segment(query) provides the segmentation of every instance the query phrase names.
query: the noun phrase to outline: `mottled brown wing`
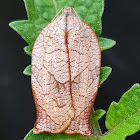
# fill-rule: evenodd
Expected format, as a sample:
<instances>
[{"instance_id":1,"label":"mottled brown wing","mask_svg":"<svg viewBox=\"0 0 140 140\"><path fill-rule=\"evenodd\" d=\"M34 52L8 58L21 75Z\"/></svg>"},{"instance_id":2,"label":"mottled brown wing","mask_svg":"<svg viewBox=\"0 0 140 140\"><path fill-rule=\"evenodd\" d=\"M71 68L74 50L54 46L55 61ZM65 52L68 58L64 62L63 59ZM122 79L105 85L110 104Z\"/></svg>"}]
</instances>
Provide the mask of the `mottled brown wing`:
<instances>
[{"instance_id":1,"label":"mottled brown wing","mask_svg":"<svg viewBox=\"0 0 140 140\"><path fill-rule=\"evenodd\" d=\"M80 20L77 16L69 16L67 20L67 28L68 27L72 26L68 33L68 42L70 61L71 74L71 78L72 94L75 113L74 115L74 119L72 120L71 124L65 132L67 134L81 134L87 136L91 135L91 131L89 122L90 116L99 86L100 69L101 61L101 52L98 40L92 28L87 24L81 21Z\"/></svg>"},{"instance_id":2,"label":"mottled brown wing","mask_svg":"<svg viewBox=\"0 0 140 140\"><path fill-rule=\"evenodd\" d=\"M36 111L37 116L35 125L33 131L34 134L42 133L43 132L47 132L55 134L59 133L63 131L69 126L72 119L74 115L74 112L72 104L72 98L70 90L70 82L70 77L68 59L69 59L65 42L65 32L59 27L60 23L58 22L63 22L61 16L54 21L47 25L42 31L38 37L34 45L32 53L31 71L32 71L31 75L31 79L33 95L35 103Z\"/></svg>"}]
</instances>

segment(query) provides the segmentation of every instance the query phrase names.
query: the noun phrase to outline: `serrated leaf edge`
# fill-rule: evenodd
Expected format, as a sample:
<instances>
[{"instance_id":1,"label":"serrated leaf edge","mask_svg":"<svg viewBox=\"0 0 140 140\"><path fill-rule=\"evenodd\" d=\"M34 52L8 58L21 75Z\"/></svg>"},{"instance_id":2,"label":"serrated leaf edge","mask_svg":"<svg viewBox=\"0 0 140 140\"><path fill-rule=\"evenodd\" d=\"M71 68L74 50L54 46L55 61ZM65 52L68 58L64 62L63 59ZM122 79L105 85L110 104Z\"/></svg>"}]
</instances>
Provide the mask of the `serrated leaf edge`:
<instances>
[{"instance_id":1,"label":"serrated leaf edge","mask_svg":"<svg viewBox=\"0 0 140 140\"><path fill-rule=\"evenodd\" d=\"M115 131L118 127L126 122L132 118L134 118L132 117L140 113L140 109L139 108L138 112L137 112L132 115L131 114L129 118L128 116L128 118L124 120L113 128L111 129L101 136L102 137L106 136L110 134ZM138 83L135 84L127 91L123 94L118 103L114 101L112 102L110 106L113 104L118 105L123 97L126 96L124 95L128 93L127 92L136 86L139 86L140 88L140 84ZM126 135L125 138L127 137ZM135 90L136 90L136 89L135 88ZM110 108L110 107L109 106L109 108ZM108 112L107 111L107 113L108 113ZM139 131L139 130L138 129L138 131Z\"/></svg>"}]
</instances>

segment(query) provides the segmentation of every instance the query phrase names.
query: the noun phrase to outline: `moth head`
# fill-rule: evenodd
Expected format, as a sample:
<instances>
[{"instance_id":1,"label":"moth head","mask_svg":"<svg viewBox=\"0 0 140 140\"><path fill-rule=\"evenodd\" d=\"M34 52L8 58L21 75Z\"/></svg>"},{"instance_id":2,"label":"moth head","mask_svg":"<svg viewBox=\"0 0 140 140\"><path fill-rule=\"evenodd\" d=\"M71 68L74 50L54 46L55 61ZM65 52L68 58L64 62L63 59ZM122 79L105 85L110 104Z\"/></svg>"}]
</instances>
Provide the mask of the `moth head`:
<instances>
[{"instance_id":1,"label":"moth head","mask_svg":"<svg viewBox=\"0 0 140 140\"><path fill-rule=\"evenodd\" d=\"M62 13L74 13L74 8L70 7L64 7Z\"/></svg>"}]
</instances>

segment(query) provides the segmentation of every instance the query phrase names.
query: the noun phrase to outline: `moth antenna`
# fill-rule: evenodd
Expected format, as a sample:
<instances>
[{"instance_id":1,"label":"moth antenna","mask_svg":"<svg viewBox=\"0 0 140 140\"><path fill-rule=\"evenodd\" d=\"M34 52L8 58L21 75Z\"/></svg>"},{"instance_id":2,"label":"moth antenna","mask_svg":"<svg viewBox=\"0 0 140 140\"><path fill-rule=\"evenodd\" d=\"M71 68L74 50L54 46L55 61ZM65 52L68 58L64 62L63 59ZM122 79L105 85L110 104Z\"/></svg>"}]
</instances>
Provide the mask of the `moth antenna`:
<instances>
[{"instance_id":1,"label":"moth antenna","mask_svg":"<svg viewBox=\"0 0 140 140\"><path fill-rule=\"evenodd\" d=\"M56 15L53 19L52 21L54 21L56 18L64 8L64 6Z\"/></svg>"},{"instance_id":2,"label":"moth antenna","mask_svg":"<svg viewBox=\"0 0 140 140\"><path fill-rule=\"evenodd\" d=\"M82 23L80 18L74 8L72 8L74 12L78 18L80 22L80 23L82 27Z\"/></svg>"},{"instance_id":3,"label":"moth antenna","mask_svg":"<svg viewBox=\"0 0 140 140\"><path fill-rule=\"evenodd\" d=\"M77 13L74 8L72 8L78 18L80 19Z\"/></svg>"}]
</instances>

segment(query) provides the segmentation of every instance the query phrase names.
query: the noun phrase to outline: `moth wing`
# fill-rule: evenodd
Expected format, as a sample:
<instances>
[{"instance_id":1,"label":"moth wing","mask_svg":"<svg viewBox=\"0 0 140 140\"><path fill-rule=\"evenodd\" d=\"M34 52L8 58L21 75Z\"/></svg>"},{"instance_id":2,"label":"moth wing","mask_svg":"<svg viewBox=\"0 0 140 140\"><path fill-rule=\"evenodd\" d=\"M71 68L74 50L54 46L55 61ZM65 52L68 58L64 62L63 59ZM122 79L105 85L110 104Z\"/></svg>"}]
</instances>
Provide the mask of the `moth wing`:
<instances>
[{"instance_id":1,"label":"moth wing","mask_svg":"<svg viewBox=\"0 0 140 140\"><path fill-rule=\"evenodd\" d=\"M42 133L43 132L47 132L55 134L59 133L65 130L70 124L71 120L74 116L74 112L72 104L72 100L70 90L69 72L68 67L68 55L66 51L66 48L64 36L64 32L59 26L58 21L60 21L60 17L58 17L58 18L46 26L39 35L34 45L32 53L31 70L31 79L33 95L35 103L36 111L37 116L35 125L33 131L34 134Z\"/></svg>"},{"instance_id":2,"label":"moth wing","mask_svg":"<svg viewBox=\"0 0 140 140\"><path fill-rule=\"evenodd\" d=\"M72 16L74 17L69 17L73 23L74 24L69 23L71 28L69 32L68 40L69 44L71 68L71 76L72 82L71 80L72 88L72 94L75 113L74 118L71 123L71 124L65 132L67 134L81 134L87 136L91 135L91 133L89 121L91 112L97 93L99 86L100 73L101 59L101 52L98 40L92 28L87 24L80 20L77 16Z\"/></svg>"}]
</instances>

